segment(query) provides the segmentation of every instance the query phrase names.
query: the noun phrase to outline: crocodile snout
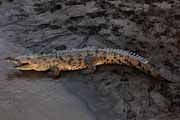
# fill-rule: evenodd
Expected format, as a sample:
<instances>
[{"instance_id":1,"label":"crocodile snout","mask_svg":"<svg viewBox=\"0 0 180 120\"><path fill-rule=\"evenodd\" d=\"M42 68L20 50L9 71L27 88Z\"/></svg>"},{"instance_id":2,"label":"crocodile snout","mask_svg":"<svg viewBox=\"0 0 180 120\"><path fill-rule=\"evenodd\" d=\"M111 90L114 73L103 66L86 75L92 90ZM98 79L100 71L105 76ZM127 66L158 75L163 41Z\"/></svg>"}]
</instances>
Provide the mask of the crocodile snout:
<instances>
[{"instance_id":1,"label":"crocodile snout","mask_svg":"<svg viewBox=\"0 0 180 120\"><path fill-rule=\"evenodd\" d=\"M12 63L16 66L20 66L22 64L18 59L11 57L6 57L5 60L6 62L11 63Z\"/></svg>"}]
</instances>

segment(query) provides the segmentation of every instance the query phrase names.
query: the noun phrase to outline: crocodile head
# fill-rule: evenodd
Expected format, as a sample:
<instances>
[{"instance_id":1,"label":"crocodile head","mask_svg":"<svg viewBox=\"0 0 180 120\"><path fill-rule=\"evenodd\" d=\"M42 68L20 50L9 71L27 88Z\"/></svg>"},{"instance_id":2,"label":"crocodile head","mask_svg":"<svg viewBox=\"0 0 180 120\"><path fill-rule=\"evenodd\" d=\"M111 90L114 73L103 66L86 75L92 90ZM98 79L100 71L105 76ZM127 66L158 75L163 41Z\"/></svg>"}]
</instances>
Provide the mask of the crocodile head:
<instances>
[{"instance_id":1,"label":"crocodile head","mask_svg":"<svg viewBox=\"0 0 180 120\"><path fill-rule=\"evenodd\" d=\"M15 65L16 69L21 70L31 70L40 71L44 71L48 69L48 66L43 62L45 61L42 61L38 56L32 55L28 55L30 56L20 56L13 58L14 57L9 57L5 58L6 61L10 63L13 63Z\"/></svg>"}]
</instances>

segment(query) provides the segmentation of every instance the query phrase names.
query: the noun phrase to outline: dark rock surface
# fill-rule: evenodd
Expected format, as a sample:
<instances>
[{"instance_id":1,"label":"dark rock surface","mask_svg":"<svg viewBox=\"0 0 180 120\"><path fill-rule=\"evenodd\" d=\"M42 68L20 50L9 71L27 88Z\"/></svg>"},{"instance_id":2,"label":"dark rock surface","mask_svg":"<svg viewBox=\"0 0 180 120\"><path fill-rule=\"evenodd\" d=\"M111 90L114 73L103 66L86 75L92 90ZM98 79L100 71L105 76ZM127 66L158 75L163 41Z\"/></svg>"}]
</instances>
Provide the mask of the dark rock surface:
<instances>
[{"instance_id":1,"label":"dark rock surface","mask_svg":"<svg viewBox=\"0 0 180 120\"><path fill-rule=\"evenodd\" d=\"M49 52L54 49L81 48L87 46L107 47L128 49L134 51L135 51L144 56L160 70L163 76L173 81L180 81L180 0L162 0L158 1L152 0L136 0L132 1L126 0L56 0L9 0L9 1L0 1L0 27L4 27L3 33L8 35L8 39L13 42L17 43L33 52ZM180 83L168 83L156 81L136 70L123 66L100 66L95 73L85 76L80 74L80 72L67 72L63 73L60 79L64 80L64 84L67 88L86 102L93 113L95 113L98 120L163 120L176 120L180 119L179 113L180 113Z\"/></svg>"}]
</instances>

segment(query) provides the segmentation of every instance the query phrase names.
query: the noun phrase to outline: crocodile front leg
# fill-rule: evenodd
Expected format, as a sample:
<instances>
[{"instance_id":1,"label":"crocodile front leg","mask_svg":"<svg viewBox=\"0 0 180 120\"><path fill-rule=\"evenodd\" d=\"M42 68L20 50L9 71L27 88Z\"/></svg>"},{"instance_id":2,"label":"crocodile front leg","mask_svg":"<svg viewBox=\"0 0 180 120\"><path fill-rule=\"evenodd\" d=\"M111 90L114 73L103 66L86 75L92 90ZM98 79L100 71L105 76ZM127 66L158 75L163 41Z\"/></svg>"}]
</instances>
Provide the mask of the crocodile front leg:
<instances>
[{"instance_id":1,"label":"crocodile front leg","mask_svg":"<svg viewBox=\"0 0 180 120\"><path fill-rule=\"evenodd\" d=\"M50 68L48 72L48 75L54 78L56 78L60 76L60 71L58 67L54 66Z\"/></svg>"}]
</instances>

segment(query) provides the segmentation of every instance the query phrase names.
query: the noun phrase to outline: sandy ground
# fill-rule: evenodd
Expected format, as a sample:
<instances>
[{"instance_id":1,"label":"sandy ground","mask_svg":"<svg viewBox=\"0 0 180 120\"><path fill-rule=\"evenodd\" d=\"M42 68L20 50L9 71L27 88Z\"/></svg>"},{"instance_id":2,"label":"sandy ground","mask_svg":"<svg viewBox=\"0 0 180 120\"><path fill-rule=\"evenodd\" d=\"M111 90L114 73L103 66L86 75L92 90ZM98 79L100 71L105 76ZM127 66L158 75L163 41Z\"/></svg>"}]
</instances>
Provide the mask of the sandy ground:
<instances>
[{"instance_id":1,"label":"sandy ground","mask_svg":"<svg viewBox=\"0 0 180 120\"><path fill-rule=\"evenodd\" d=\"M1 1L0 12L0 25L7 37L7 39L22 46L31 52L50 52L54 49L59 50L70 48L82 48L88 46L106 47L128 49L138 53L144 56L161 71L161 74L168 79L177 83L172 83L158 82L138 71L128 67L115 65L98 67L98 69L95 73L87 75L81 75L80 72L64 72L59 79L63 81L64 86L66 86L68 90L83 100L95 115L98 120L166 120L176 120L180 119L180 84L177 82L180 82L180 0L161 0L157 2L154 0L136 0L132 1L124 0L69 0L62 1L58 0L9 0L9 2L5 1Z\"/></svg>"}]
</instances>

